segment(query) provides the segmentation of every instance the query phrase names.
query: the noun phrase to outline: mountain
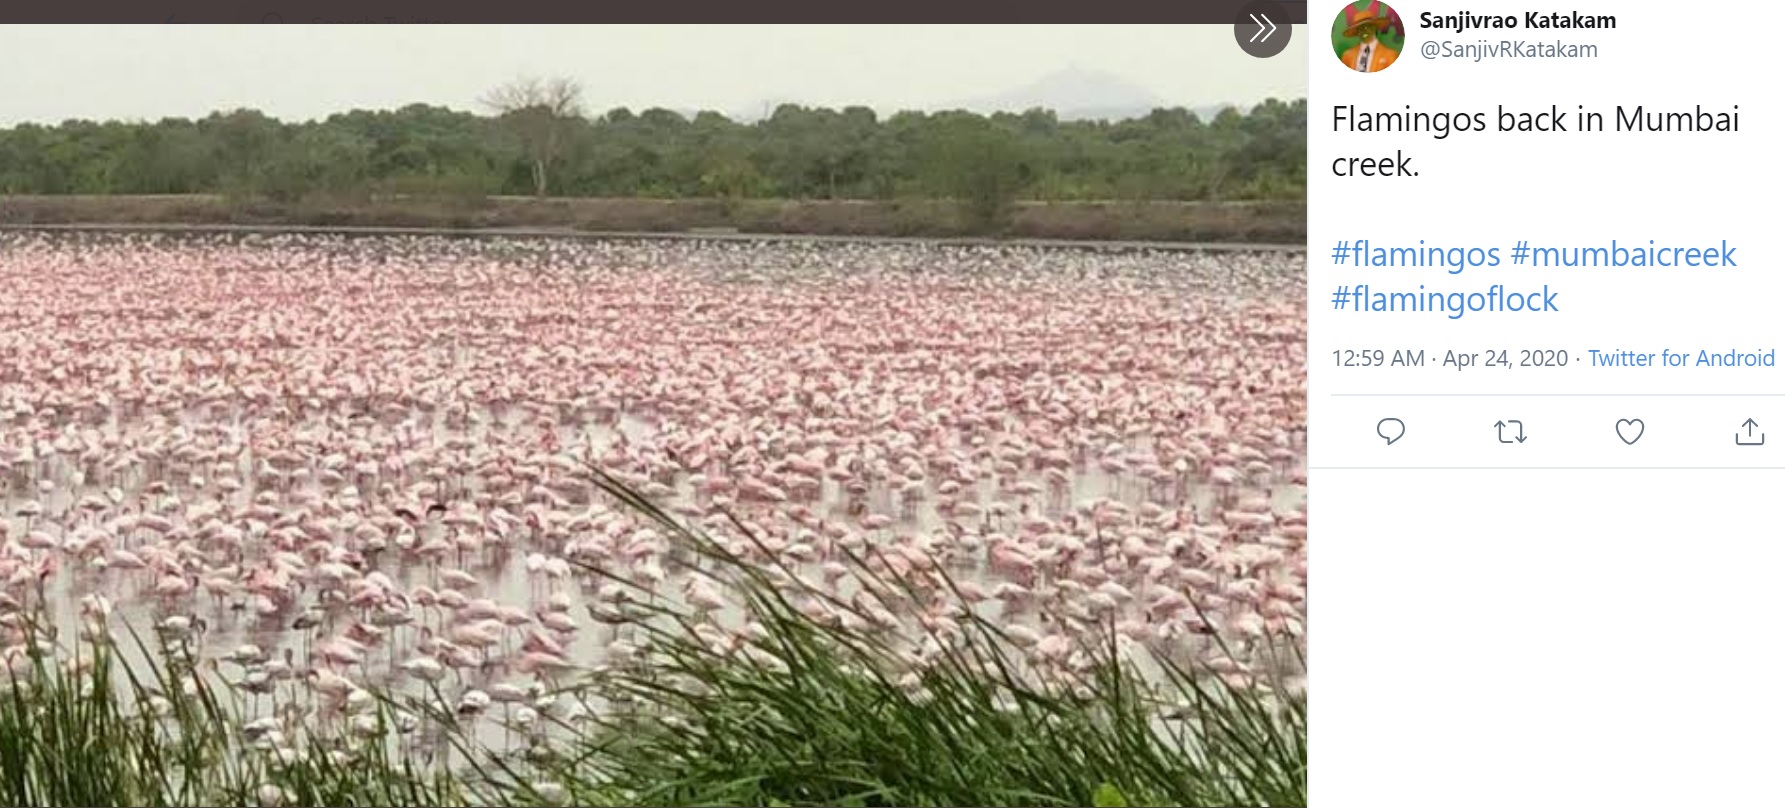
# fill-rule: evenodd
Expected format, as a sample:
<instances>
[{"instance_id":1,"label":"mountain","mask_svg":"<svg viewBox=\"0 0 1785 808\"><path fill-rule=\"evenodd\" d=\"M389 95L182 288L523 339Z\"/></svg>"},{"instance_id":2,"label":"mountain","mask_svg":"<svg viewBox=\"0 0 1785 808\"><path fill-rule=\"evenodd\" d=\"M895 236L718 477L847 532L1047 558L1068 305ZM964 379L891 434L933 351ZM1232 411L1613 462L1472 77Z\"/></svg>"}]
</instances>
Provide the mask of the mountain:
<instances>
[{"instance_id":1,"label":"mountain","mask_svg":"<svg viewBox=\"0 0 1785 808\"><path fill-rule=\"evenodd\" d=\"M1183 105L1181 100L1167 100L1138 84L1111 73L1073 66L1047 75L1026 85L995 94L929 106L927 110L964 109L984 114L996 112L1021 112L1038 107L1054 110L1060 120L1117 120L1144 116L1156 108ZM790 99L764 100L752 108L733 112L732 119L748 123L763 118L781 103L803 103ZM1228 104L1204 104L1189 108L1204 121L1208 120L1228 106L1238 106L1243 113L1248 106ZM894 110L880 109L881 114L888 114Z\"/></svg>"},{"instance_id":2,"label":"mountain","mask_svg":"<svg viewBox=\"0 0 1785 808\"><path fill-rule=\"evenodd\" d=\"M993 95L967 100L953 106L983 113L1000 111L1017 112L1038 107L1054 110L1060 119L1120 119L1144 115L1156 107L1169 105L1166 101L1142 86L1113 74L1074 66L1045 76L1027 85Z\"/></svg>"}]
</instances>

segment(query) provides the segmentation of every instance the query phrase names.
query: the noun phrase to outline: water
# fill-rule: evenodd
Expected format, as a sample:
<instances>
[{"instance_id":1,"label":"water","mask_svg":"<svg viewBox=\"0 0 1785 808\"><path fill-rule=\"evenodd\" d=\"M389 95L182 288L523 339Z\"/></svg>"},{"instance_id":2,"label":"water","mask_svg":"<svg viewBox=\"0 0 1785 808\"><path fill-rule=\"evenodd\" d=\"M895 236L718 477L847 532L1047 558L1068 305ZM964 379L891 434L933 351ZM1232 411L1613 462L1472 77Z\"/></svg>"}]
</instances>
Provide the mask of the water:
<instances>
[{"instance_id":1,"label":"water","mask_svg":"<svg viewBox=\"0 0 1785 808\"><path fill-rule=\"evenodd\" d=\"M251 644L274 662L217 663L228 679L294 668L282 699L329 716L314 668L368 687L427 693L396 666L422 656L459 662L439 684L448 703L507 684L532 692L622 660L639 632L592 621L624 587L568 564L568 576L528 567L574 560L649 587L652 600L688 608L688 555L574 473L586 462L659 492L654 501L744 549L726 513L747 524L798 574L850 600L862 587L835 567L845 547L927 547L953 576L988 589L1019 583L1034 596L988 598L970 608L1005 625L1073 636L1109 615L1136 639L1136 655L1205 660L1213 651L1183 611L1154 607L1174 592L1218 615L1210 629L1239 637L1298 636L1305 605L1304 452L1305 364L1298 256L1099 253L958 248L386 239L0 236L0 278L27 303L0 317L0 466L9 539L0 555L7 595L19 604L46 601L65 652L81 632L85 596L110 599L109 631L153 638L170 617L205 626L192 641L200 660L221 660ZM513 609L513 624L489 650L437 648L470 609L422 605L452 577L467 574L466 599ZM552 677L522 671L521 639L534 630L558 643L568 671ZM942 603L885 603L914 645L920 621L945 614ZM999 543L1036 558L1037 574L1019 575L990 558ZM726 604L710 620L722 633L744 631L745 615ZM339 661L322 654L352 636L368 638ZM168 530L126 527L147 513L166 518ZM786 493L768 500L743 493L746 480ZM548 613L575 623L574 633L541 628ZM511 733L487 719L477 731L507 743ZM8 660L22 660L19 631L7 632ZM286 567L286 586L250 585ZM248 718L267 713L273 700L250 698ZM1060 661L1036 658L1037 676Z\"/></svg>"}]
</instances>

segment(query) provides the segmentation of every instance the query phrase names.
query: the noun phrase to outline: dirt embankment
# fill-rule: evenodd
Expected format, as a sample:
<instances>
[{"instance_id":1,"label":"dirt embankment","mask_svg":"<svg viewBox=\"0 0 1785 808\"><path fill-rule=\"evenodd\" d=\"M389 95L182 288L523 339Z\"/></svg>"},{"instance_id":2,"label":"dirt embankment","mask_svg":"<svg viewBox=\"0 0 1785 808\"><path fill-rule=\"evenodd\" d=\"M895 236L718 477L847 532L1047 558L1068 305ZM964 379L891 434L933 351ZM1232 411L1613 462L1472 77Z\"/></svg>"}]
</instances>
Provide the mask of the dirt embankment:
<instances>
[{"instance_id":1,"label":"dirt embankment","mask_svg":"<svg viewBox=\"0 0 1785 808\"><path fill-rule=\"evenodd\" d=\"M495 197L491 198L434 198L314 199L292 202L243 201L205 195L174 196L0 196L0 225L128 224L476 228L547 228L581 232L714 232L854 236L949 237L983 235L953 203L945 201L625 199ZM1020 202L998 235L1015 238L1103 241L1150 241L1300 244L1306 241L1306 208L1303 202Z\"/></svg>"}]
</instances>

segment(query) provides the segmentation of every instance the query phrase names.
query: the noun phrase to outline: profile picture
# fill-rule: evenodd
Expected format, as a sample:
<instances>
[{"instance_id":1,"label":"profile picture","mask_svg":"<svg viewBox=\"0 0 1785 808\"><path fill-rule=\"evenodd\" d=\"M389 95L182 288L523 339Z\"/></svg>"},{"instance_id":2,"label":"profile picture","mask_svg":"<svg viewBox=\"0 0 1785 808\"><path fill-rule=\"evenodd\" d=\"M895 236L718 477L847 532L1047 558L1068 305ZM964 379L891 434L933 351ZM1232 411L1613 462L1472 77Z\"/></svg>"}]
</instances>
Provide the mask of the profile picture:
<instances>
[{"instance_id":1,"label":"profile picture","mask_svg":"<svg viewBox=\"0 0 1785 808\"><path fill-rule=\"evenodd\" d=\"M1400 17L1389 5L1378 0L1357 0L1345 5L1335 17L1332 30L1332 40L1335 52L1346 68L1358 72L1369 73L1384 70L1396 61L1405 42L1405 29Z\"/></svg>"}]
</instances>

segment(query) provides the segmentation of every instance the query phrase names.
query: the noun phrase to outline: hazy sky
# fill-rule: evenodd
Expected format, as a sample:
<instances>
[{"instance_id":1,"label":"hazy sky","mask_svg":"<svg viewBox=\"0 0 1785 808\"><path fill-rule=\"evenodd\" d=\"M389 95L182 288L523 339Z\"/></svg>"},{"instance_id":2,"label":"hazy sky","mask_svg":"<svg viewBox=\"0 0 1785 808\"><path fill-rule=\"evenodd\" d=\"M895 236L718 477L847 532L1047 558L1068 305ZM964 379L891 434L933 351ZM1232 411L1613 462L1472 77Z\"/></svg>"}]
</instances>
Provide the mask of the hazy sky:
<instances>
[{"instance_id":1,"label":"hazy sky","mask_svg":"<svg viewBox=\"0 0 1785 808\"><path fill-rule=\"evenodd\" d=\"M0 126L27 120L194 117L222 108L255 107L283 119L312 118L356 107L386 108L419 101L472 110L485 89L520 74L570 75L582 80L589 108L598 112L620 105L758 113L766 101L790 101L822 105L865 104L881 110L931 108L998 96L1066 69L1111 74L1173 105L1196 106L1305 96L1306 50L1297 42L1272 59L1257 60L1238 51L1230 26L632 26L176 25L0 27Z\"/></svg>"}]
</instances>

